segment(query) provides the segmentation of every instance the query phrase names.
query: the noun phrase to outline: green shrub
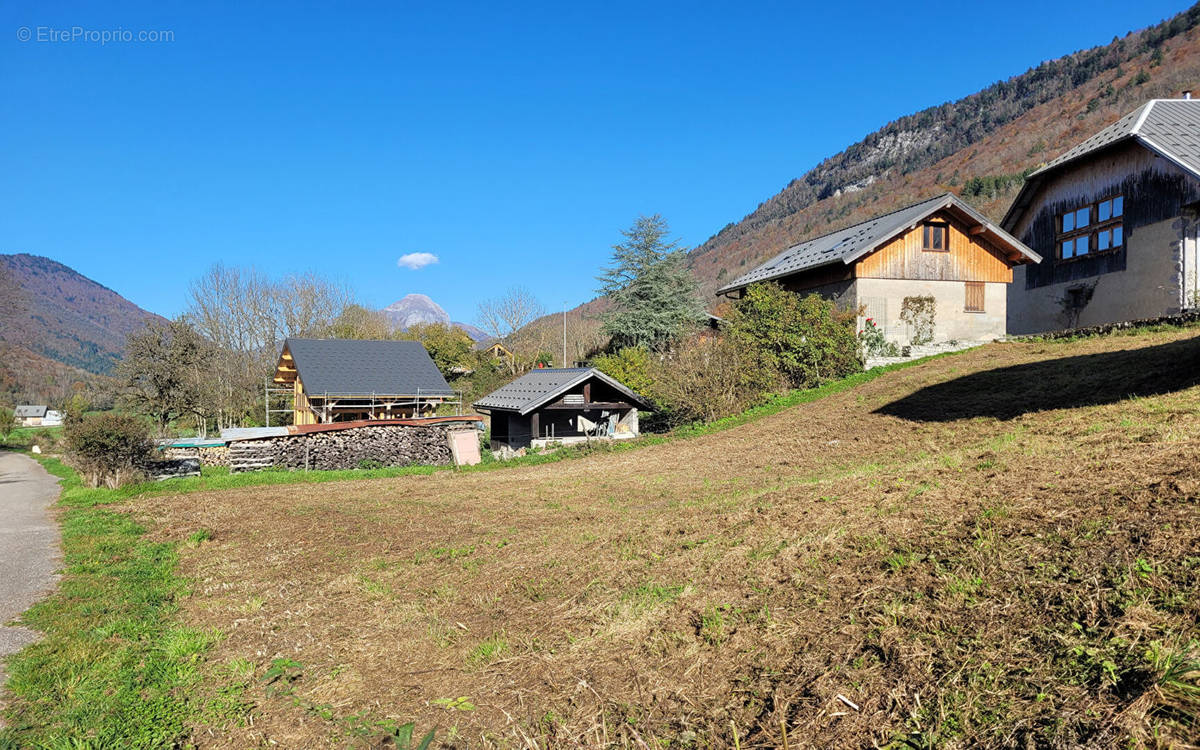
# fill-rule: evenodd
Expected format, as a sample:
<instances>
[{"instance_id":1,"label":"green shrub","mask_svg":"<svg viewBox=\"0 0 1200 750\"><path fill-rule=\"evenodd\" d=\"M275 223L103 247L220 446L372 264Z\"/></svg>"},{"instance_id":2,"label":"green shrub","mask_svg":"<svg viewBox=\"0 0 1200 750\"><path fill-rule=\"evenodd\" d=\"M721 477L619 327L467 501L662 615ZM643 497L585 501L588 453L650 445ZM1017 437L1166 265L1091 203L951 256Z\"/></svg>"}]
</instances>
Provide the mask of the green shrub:
<instances>
[{"instance_id":1,"label":"green shrub","mask_svg":"<svg viewBox=\"0 0 1200 750\"><path fill-rule=\"evenodd\" d=\"M778 284L770 282L749 286L744 297L735 303L726 328L727 335L748 358L779 373L791 388L808 388L861 371L855 312L841 309L834 303L816 294L802 296L785 290Z\"/></svg>"},{"instance_id":2,"label":"green shrub","mask_svg":"<svg viewBox=\"0 0 1200 750\"><path fill-rule=\"evenodd\" d=\"M654 373L655 359L646 347L637 346L624 348L617 352L599 355L591 360L591 366L618 380L642 396L653 399L655 387Z\"/></svg>"},{"instance_id":3,"label":"green shrub","mask_svg":"<svg viewBox=\"0 0 1200 750\"><path fill-rule=\"evenodd\" d=\"M65 434L68 457L89 487L97 487L102 484L114 489L138 477L143 467L152 455L153 445L150 439L148 425L138 417L108 413L100 413L86 416L66 427Z\"/></svg>"},{"instance_id":4,"label":"green shrub","mask_svg":"<svg viewBox=\"0 0 1200 750\"><path fill-rule=\"evenodd\" d=\"M863 329L858 333L864 358L871 357L896 357L900 355L899 347L895 343L887 341L883 329L876 324L873 318L866 318Z\"/></svg>"},{"instance_id":5,"label":"green shrub","mask_svg":"<svg viewBox=\"0 0 1200 750\"><path fill-rule=\"evenodd\" d=\"M17 426L14 410L6 407L0 407L0 439L7 439L15 430Z\"/></svg>"}]
</instances>

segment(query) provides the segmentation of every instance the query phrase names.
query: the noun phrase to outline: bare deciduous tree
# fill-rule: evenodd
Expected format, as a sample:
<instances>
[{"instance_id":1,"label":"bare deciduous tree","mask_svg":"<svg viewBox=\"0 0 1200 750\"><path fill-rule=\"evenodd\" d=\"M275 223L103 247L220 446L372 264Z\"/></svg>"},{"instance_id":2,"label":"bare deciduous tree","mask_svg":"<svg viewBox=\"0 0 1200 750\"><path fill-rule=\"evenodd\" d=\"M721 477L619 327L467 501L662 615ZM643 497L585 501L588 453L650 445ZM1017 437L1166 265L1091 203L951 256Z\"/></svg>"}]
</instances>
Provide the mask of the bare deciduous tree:
<instances>
[{"instance_id":1,"label":"bare deciduous tree","mask_svg":"<svg viewBox=\"0 0 1200 750\"><path fill-rule=\"evenodd\" d=\"M209 342L203 339L192 326L181 319L164 324L153 323L127 338L126 354L117 370L124 381L124 398L136 409L153 418L160 436L165 436L172 421L180 417L195 415L202 424L205 418L206 380L214 353Z\"/></svg>"},{"instance_id":2,"label":"bare deciduous tree","mask_svg":"<svg viewBox=\"0 0 1200 750\"><path fill-rule=\"evenodd\" d=\"M503 296L482 301L478 304L477 319L478 326L495 338L506 341L514 356L508 359L509 370L514 374L528 366L545 348L548 326L529 326L545 314L544 308L527 288L518 286L511 289Z\"/></svg>"},{"instance_id":3,"label":"bare deciduous tree","mask_svg":"<svg viewBox=\"0 0 1200 750\"><path fill-rule=\"evenodd\" d=\"M503 296L482 301L478 304L477 322L483 330L498 339L505 339L525 326L545 314L545 310L532 293L527 288L519 286L511 289Z\"/></svg>"}]
</instances>

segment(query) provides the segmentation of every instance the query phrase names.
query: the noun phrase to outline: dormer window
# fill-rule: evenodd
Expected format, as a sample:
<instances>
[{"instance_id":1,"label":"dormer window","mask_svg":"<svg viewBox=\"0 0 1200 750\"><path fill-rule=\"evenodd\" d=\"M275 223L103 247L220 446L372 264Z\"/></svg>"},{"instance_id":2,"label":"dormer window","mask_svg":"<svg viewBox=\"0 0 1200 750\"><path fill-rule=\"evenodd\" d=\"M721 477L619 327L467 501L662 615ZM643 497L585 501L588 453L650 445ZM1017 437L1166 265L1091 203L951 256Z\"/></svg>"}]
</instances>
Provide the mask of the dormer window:
<instances>
[{"instance_id":1,"label":"dormer window","mask_svg":"<svg viewBox=\"0 0 1200 750\"><path fill-rule=\"evenodd\" d=\"M923 250L933 252L949 252L949 225L945 222L932 222L926 222L923 226Z\"/></svg>"},{"instance_id":2,"label":"dormer window","mask_svg":"<svg viewBox=\"0 0 1200 750\"><path fill-rule=\"evenodd\" d=\"M1104 252L1120 248L1123 244L1123 196L1117 195L1058 214L1057 222L1056 244L1059 260L1069 260L1093 253Z\"/></svg>"}]
</instances>

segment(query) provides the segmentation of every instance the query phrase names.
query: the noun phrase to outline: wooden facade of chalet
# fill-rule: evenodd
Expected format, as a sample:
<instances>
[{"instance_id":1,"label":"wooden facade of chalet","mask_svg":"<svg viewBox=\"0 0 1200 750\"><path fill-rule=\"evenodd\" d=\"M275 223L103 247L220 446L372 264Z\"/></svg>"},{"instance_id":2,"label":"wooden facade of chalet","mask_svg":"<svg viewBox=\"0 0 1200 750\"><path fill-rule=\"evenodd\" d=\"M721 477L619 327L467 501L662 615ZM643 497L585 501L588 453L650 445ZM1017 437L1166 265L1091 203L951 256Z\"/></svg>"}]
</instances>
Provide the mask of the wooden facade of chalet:
<instances>
[{"instance_id":1,"label":"wooden facade of chalet","mask_svg":"<svg viewBox=\"0 0 1200 750\"><path fill-rule=\"evenodd\" d=\"M276 386L291 387L294 404L293 425L306 425L363 420L405 419L434 413L441 404L456 397L419 341L308 339L292 338L285 342L278 359L273 381Z\"/></svg>"},{"instance_id":2,"label":"wooden facade of chalet","mask_svg":"<svg viewBox=\"0 0 1200 750\"><path fill-rule=\"evenodd\" d=\"M1006 288L1013 278L1013 266L1041 261L1038 255L953 195L946 194L794 246L719 289L717 293L738 297L753 283L772 281L796 293L817 293L861 314L879 326L888 340L901 345L909 343L914 334L911 324L902 317L908 298L935 299L934 341L984 341L1006 334Z\"/></svg>"}]
</instances>

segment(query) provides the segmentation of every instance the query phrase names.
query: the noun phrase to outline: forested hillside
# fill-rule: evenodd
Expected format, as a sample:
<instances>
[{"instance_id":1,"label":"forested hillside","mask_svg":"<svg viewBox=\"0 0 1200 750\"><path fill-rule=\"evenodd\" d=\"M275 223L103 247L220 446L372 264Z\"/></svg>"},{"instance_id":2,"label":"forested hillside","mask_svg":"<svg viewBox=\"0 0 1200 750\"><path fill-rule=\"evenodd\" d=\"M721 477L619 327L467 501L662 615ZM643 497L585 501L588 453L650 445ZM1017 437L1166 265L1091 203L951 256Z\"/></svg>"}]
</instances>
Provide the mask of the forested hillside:
<instances>
[{"instance_id":1,"label":"forested hillside","mask_svg":"<svg viewBox=\"0 0 1200 750\"><path fill-rule=\"evenodd\" d=\"M101 385L119 360L129 333L160 317L146 311L112 291L58 262L34 254L0 255L0 305L3 309L0 325L0 347L4 355L0 367L0 395L11 400L55 402L69 395L74 383L85 383L91 392Z\"/></svg>"}]
</instances>

